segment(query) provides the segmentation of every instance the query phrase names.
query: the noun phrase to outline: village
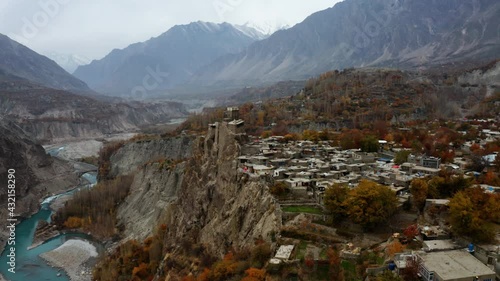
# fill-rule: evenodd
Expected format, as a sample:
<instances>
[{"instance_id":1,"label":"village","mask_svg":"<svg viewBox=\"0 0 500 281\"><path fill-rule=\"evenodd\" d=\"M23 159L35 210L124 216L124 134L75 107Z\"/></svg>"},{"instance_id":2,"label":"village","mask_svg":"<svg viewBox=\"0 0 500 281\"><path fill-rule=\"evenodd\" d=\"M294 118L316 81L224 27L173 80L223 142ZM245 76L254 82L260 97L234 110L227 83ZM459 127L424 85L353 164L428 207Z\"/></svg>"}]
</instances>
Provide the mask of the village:
<instances>
[{"instance_id":1,"label":"village","mask_svg":"<svg viewBox=\"0 0 500 281\"><path fill-rule=\"evenodd\" d=\"M399 202L398 207L402 212L411 202L410 186L413 180L436 176L443 170L453 174L472 177L477 175L467 170L471 160L466 157L456 157L452 163L442 164L440 158L409 153L405 162L398 165L394 162L395 154L403 150L393 142L378 140L378 152L364 152L360 149L352 149L344 150L328 141L285 140L283 136L271 136L266 138L258 137L249 137L249 141L241 147L241 154L238 158L238 173L247 174L250 180L266 182L270 186L278 183L286 189L286 194L277 197L282 210L284 223L291 221L299 214L325 221L324 195L325 190L334 185L342 185L354 190L362 180L368 180L388 187L396 193ZM446 209L449 199L426 199L424 213L418 215L425 219L418 219L415 213L415 227L417 231L411 239L418 242L419 247L392 254L373 268L366 269L372 276L389 269L396 275L409 266L417 267L419 277L425 281L442 280L479 280L486 281L497 280L500 275L500 246L496 244L475 245L460 237L452 237L448 224L434 214L429 214L429 210ZM300 253L301 244L281 245L270 264L291 263L299 255L303 257L309 253ZM236 134L243 134L244 121L238 118L238 108L228 108L226 115L226 124ZM346 260L359 258L363 249L346 240L343 247L341 257ZM477 144L500 139L500 132L484 129L483 134L486 138L477 140ZM380 244L389 247L393 241L408 243L407 238L400 233L394 233L387 241ZM500 193L500 187L482 184L483 191L489 193ZM496 157L496 153L483 157L485 162L492 164ZM464 143L464 150L469 149L472 143ZM314 257L316 261L321 260L321 254L317 253ZM426 221L425 226L416 222ZM209 126L216 127L217 123Z\"/></svg>"}]
</instances>

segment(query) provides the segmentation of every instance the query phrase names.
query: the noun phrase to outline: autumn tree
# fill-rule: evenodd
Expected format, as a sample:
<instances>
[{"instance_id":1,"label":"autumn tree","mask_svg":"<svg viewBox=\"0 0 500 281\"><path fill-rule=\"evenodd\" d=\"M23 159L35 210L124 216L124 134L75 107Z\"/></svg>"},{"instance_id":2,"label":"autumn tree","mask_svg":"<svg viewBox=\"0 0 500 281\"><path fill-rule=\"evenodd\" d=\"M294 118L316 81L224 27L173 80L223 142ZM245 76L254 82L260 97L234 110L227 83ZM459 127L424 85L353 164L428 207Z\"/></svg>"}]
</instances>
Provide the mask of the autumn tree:
<instances>
[{"instance_id":1,"label":"autumn tree","mask_svg":"<svg viewBox=\"0 0 500 281\"><path fill-rule=\"evenodd\" d=\"M405 249L404 245L403 245L398 241L396 240L389 244L386 249L387 255L391 258L393 258L395 254L400 253Z\"/></svg>"},{"instance_id":2,"label":"autumn tree","mask_svg":"<svg viewBox=\"0 0 500 281\"><path fill-rule=\"evenodd\" d=\"M99 183L91 189L84 189L75 193L72 199L67 202L64 207L58 210L54 218L54 223L62 227L63 226L70 228L80 228L80 227L98 237L110 237L114 235L117 221L116 214L116 208L125 198L128 194L133 181L133 176L122 176L112 180L104 181Z\"/></svg>"},{"instance_id":3,"label":"autumn tree","mask_svg":"<svg viewBox=\"0 0 500 281\"><path fill-rule=\"evenodd\" d=\"M297 134L291 133L293 134L286 134L283 139L284 142L296 141L300 138L299 137Z\"/></svg>"},{"instance_id":4,"label":"autumn tree","mask_svg":"<svg viewBox=\"0 0 500 281\"><path fill-rule=\"evenodd\" d=\"M327 253L329 260L329 274L330 280L343 281L345 280L343 267L342 266L341 261L342 261L337 250L333 248L329 248L327 252Z\"/></svg>"},{"instance_id":5,"label":"autumn tree","mask_svg":"<svg viewBox=\"0 0 500 281\"><path fill-rule=\"evenodd\" d=\"M421 266L421 260L415 256L411 256L413 257L408 257L406 260L406 267L400 271L400 276L406 281L417 281L421 280L419 276L419 274Z\"/></svg>"},{"instance_id":6,"label":"autumn tree","mask_svg":"<svg viewBox=\"0 0 500 281\"><path fill-rule=\"evenodd\" d=\"M264 269L250 268L245 271L246 275L242 280L243 281L264 281L266 276L266 272Z\"/></svg>"},{"instance_id":7,"label":"autumn tree","mask_svg":"<svg viewBox=\"0 0 500 281\"><path fill-rule=\"evenodd\" d=\"M347 210L347 214L352 221L361 225L366 228L372 228L378 224L386 222L395 212L397 209L398 200L394 191L387 187L368 180L361 180L358 187L349 191L347 200L344 202Z\"/></svg>"},{"instance_id":8,"label":"autumn tree","mask_svg":"<svg viewBox=\"0 0 500 281\"><path fill-rule=\"evenodd\" d=\"M467 178L462 175L457 176L446 172L441 172L439 176L433 177L429 182L429 194L434 198L449 198L453 196L457 192L466 189L472 185L472 180Z\"/></svg>"},{"instance_id":9,"label":"autumn tree","mask_svg":"<svg viewBox=\"0 0 500 281\"><path fill-rule=\"evenodd\" d=\"M272 250L270 245L269 244L262 241L259 241L251 250L250 256L251 260L252 266L259 267L261 267L268 261L272 254Z\"/></svg>"},{"instance_id":10,"label":"autumn tree","mask_svg":"<svg viewBox=\"0 0 500 281\"><path fill-rule=\"evenodd\" d=\"M364 152L378 152L379 148L379 141L375 136L369 135L367 136L365 136L361 141L361 150Z\"/></svg>"},{"instance_id":11,"label":"autumn tree","mask_svg":"<svg viewBox=\"0 0 500 281\"><path fill-rule=\"evenodd\" d=\"M311 130L304 130L302 134L302 138L305 140L313 141L314 142L318 142L320 140L319 133L317 131Z\"/></svg>"},{"instance_id":12,"label":"autumn tree","mask_svg":"<svg viewBox=\"0 0 500 281\"><path fill-rule=\"evenodd\" d=\"M346 216L346 210L344 202L347 198L349 190L345 185L338 184L334 184L326 189L324 195L324 204L326 208L332 216L333 222L338 222Z\"/></svg>"},{"instance_id":13,"label":"autumn tree","mask_svg":"<svg viewBox=\"0 0 500 281\"><path fill-rule=\"evenodd\" d=\"M480 177L480 181L485 184L490 185L496 186L500 186L500 179L497 174L491 170L489 171ZM500 157L496 157L499 158L500 158Z\"/></svg>"},{"instance_id":14,"label":"autumn tree","mask_svg":"<svg viewBox=\"0 0 500 281\"><path fill-rule=\"evenodd\" d=\"M351 149L360 148L361 146L361 141L364 137L363 133L359 130L355 129L351 130L347 130L345 131L341 134L339 139L341 148L345 150L347 149Z\"/></svg>"},{"instance_id":15,"label":"autumn tree","mask_svg":"<svg viewBox=\"0 0 500 281\"><path fill-rule=\"evenodd\" d=\"M400 165L406 162L407 162L408 157L411 153L411 151L409 150L402 150L398 152L397 152L394 159L395 164Z\"/></svg>"},{"instance_id":16,"label":"autumn tree","mask_svg":"<svg viewBox=\"0 0 500 281\"><path fill-rule=\"evenodd\" d=\"M220 280L220 281L228 279L236 274L238 269L238 262L234 259L234 255L233 253L229 253L224 256L223 260L215 264L211 272L209 280Z\"/></svg>"},{"instance_id":17,"label":"autumn tree","mask_svg":"<svg viewBox=\"0 0 500 281\"><path fill-rule=\"evenodd\" d=\"M408 238L407 239L411 240L415 238L415 237L419 235L419 231L418 226L417 224L413 224L409 226L403 231L404 236Z\"/></svg>"},{"instance_id":18,"label":"autumn tree","mask_svg":"<svg viewBox=\"0 0 500 281\"><path fill-rule=\"evenodd\" d=\"M496 194L487 194L479 187L464 190L457 193L455 195L450 201L449 205L450 209L450 221L453 230L456 234L468 236L475 242L494 242L495 238L495 234L494 223L498 223L500 220L500 195Z\"/></svg>"},{"instance_id":19,"label":"autumn tree","mask_svg":"<svg viewBox=\"0 0 500 281\"><path fill-rule=\"evenodd\" d=\"M286 191L287 190L287 186L286 183L282 182L275 182L270 188L270 193L274 195L275 196L279 196L283 195Z\"/></svg>"},{"instance_id":20,"label":"autumn tree","mask_svg":"<svg viewBox=\"0 0 500 281\"><path fill-rule=\"evenodd\" d=\"M428 191L429 187L428 184L427 179L423 178L417 178L411 181L410 191L412 196L412 201L415 208L421 211L424 207L426 202L426 200L428 197Z\"/></svg>"}]
</instances>

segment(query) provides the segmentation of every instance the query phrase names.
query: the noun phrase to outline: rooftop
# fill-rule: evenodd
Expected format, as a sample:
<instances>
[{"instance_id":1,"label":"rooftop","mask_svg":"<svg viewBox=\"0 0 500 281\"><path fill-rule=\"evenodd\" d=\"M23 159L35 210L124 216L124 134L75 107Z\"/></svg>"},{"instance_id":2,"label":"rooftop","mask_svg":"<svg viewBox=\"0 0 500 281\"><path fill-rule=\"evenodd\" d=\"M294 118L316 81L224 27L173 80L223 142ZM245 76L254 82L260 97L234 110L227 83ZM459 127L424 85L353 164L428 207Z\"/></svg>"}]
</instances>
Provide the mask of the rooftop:
<instances>
[{"instance_id":1,"label":"rooftop","mask_svg":"<svg viewBox=\"0 0 500 281\"><path fill-rule=\"evenodd\" d=\"M455 251L435 252L424 254L419 254L428 270L434 272L445 280L468 278L472 279L477 276L491 275L495 276L495 272L482 263L469 253L463 250L453 250Z\"/></svg>"},{"instance_id":2,"label":"rooftop","mask_svg":"<svg viewBox=\"0 0 500 281\"><path fill-rule=\"evenodd\" d=\"M278 250L275 256L276 259L280 259L285 260L289 259L294 248L294 245L282 245Z\"/></svg>"},{"instance_id":3,"label":"rooftop","mask_svg":"<svg viewBox=\"0 0 500 281\"><path fill-rule=\"evenodd\" d=\"M457 245L451 240L427 240L429 241L424 241L424 249L428 251L443 250L457 249Z\"/></svg>"}]
</instances>

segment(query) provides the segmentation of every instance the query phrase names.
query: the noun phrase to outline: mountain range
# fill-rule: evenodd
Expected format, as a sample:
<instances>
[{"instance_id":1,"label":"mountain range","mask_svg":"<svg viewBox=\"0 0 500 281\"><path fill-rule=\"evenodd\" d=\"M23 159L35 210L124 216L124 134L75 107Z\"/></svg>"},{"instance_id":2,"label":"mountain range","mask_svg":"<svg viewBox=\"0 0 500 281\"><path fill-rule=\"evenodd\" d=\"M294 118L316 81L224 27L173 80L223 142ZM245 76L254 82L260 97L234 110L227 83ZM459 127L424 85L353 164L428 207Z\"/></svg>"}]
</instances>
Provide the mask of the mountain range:
<instances>
[{"instance_id":1,"label":"mountain range","mask_svg":"<svg viewBox=\"0 0 500 281\"><path fill-rule=\"evenodd\" d=\"M115 50L103 59L86 66L80 66L74 74L94 89L107 94L126 96L139 87L144 93L162 95L169 89L177 87L194 89L207 87L218 88L255 86L286 80L304 80L329 70L356 67L381 67L410 68L427 67L465 61L484 61L495 59L500 51L499 16L500 2L493 0L462 1L458 0L349 0L338 3L333 7L313 14L300 23L290 28L277 27L268 30L279 30L270 35L266 35L266 29L248 23L240 26L199 22L176 26L160 36L145 42L134 44L122 50ZM144 82L153 71L164 75L152 81L148 91L144 91Z\"/></svg>"},{"instance_id":2,"label":"mountain range","mask_svg":"<svg viewBox=\"0 0 500 281\"><path fill-rule=\"evenodd\" d=\"M477 63L496 59L500 51L500 2L493 0L475 0L471 1L451 0L345 0L328 9L315 13L293 27L286 29L282 26L260 27L250 23L244 25L218 24L199 21L185 25L176 25L161 35L147 41L133 44L124 49L116 49L102 59L78 67L72 76L53 61L4 36L0 36L0 79L25 79L46 87L77 92L89 92L91 88L105 95L137 98L158 97L175 94L179 96L196 91L215 93L223 88L225 92L252 86L270 85L275 82L292 80L302 81L329 70L356 67L387 67L409 69L447 65L466 62ZM272 35L266 34L277 29Z\"/></svg>"},{"instance_id":3,"label":"mountain range","mask_svg":"<svg viewBox=\"0 0 500 281\"><path fill-rule=\"evenodd\" d=\"M174 102L158 102L152 103L128 102L115 98L105 98L90 90L87 85L64 70L53 61L12 40L6 36L0 34L0 121L5 121L3 126L9 127L13 124L34 139L38 141L62 141L92 137L100 137L111 134L137 131L152 124L166 123L175 118L185 117L188 113L182 104Z\"/></svg>"},{"instance_id":4,"label":"mountain range","mask_svg":"<svg viewBox=\"0 0 500 281\"><path fill-rule=\"evenodd\" d=\"M493 0L470 1L452 0L351 0L338 3L334 7L316 13L290 29L278 31L268 38L255 43L240 53L223 57L206 66L194 75L190 82L201 85L224 84L240 85L256 84L268 81L278 81L288 79L305 79L329 70L354 67L381 66L404 68L412 68L466 61L488 60L496 58L500 52L500 16L500 2Z\"/></svg>"},{"instance_id":5,"label":"mountain range","mask_svg":"<svg viewBox=\"0 0 500 281\"><path fill-rule=\"evenodd\" d=\"M127 96L147 92L148 96L156 92L161 92L174 86L187 81L201 67L224 55L243 51L247 46L264 36L256 30L246 27L243 31L228 23L217 24L198 21L187 25L176 25L163 34L144 42L133 44L122 50L114 50L101 60L95 61L85 66L81 66L74 72L75 76L85 81L94 89L105 94L117 94L121 96Z\"/></svg>"},{"instance_id":6,"label":"mountain range","mask_svg":"<svg viewBox=\"0 0 500 281\"><path fill-rule=\"evenodd\" d=\"M0 34L0 80L28 80L46 87L74 92L86 93L91 91L86 83L76 78L60 67L57 63L50 59L35 52L23 45L15 41L4 35Z\"/></svg>"}]
</instances>

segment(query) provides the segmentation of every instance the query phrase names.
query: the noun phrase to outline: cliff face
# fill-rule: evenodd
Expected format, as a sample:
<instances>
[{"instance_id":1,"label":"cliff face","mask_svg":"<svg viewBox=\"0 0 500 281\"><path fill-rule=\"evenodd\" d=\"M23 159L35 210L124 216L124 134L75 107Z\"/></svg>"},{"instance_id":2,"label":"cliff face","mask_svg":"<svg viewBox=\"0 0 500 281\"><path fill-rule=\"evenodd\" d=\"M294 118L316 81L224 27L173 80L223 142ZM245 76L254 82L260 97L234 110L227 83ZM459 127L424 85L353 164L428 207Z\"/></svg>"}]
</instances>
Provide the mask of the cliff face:
<instances>
[{"instance_id":1,"label":"cliff face","mask_svg":"<svg viewBox=\"0 0 500 281\"><path fill-rule=\"evenodd\" d=\"M270 241L273 232L277 233L281 225L281 213L266 185L258 181L251 181L246 174L237 173L237 158L243 136L233 134L225 124L219 124L217 128L211 129L206 136L188 144L181 138L168 141L130 144L117 152L112 158L112 172L118 174L126 173L126 163L137 163L143 161L155 153L159 154L155 147L164 149L173 153L164 153L164 157L179 155L180 160L189 152L190 158L182 163L168 166L156 163L147 165L137 172L130 194L121 205L118 211L119 222L124 228L125 239L143 239L152 234L154 227L160 223L166 223L168 240L174 245L189 237L206 246L213 255L224 255L231 247L238 248L253 245L254 241L261 238Z\"/></svg>"},{"instance_id":2,"label":"cliff face","mask_svg":"<svg viewBox=\"0 0 500 281\"><path fill-rule=\"evenodd\" d=\"M24 134L24 132L14 124L5 122L0 119L0 185L6 187L8 174L8 169L15 169L16 185L16 207L15 211L16 215L26 216L36 212L39 208L41 199L51 194L56 193L74 186L79 182L78 175L73 172L73 167L66 162L53 158L46 154L42 146L36 144ZM7 188L0 188L0 201L5 203L5 207L7 200ZM7 218L7 208L0 208L0 218ZM0 245L5 242L5 233L3 229L0 233Z\"/></svg>"},{"instance_id":3,"label":"cliff face","mask_svg":"<svg viewBox=\"0 0 500 281\"><path fill-rule=\"evenodd\" d=\"M153 124L164 123L174 118L183 118L187 113L182 104L174 102L140 103L141 102L111 103L97 100L87 97L76 95L66 92L43 88L24 89L18 90L10 88L6 90L0 89L0 115L19 124L25 131L29 133L37 140L59 142L76 139L87 138L98 138L110 134L136 131L145 126Z\"/></svg>"},{"instance_id":4,"label":"cliff face","mask_svg":"<svg viewBox=\"0 0 500 281\"><path fill-rule=\"evenodd\" d=\"M180 190L184 177L185 164L182 163L166 170L157 163L148 166L141 170L135 175L130 194L122 204L118 210L117 217L120 225L124 227L124 233L123 234L126 239L135 239L142 241L152 234L161 219L164 215L167 208L178 199L178 191Z\"/></svg>"},{"instance_id":5,"label":"cliff face","mask_svg":"<svg viewBox=\"0 0 500 281\"><path fill-rule=\"evenodd\" d=\"M262 238L270 242L272 232L277 232L281 224L281 215L274 199L264 184L256 181L249 181L248 176L237 172L237 157L239 156L241 136L235 135L228 129L226 124L222 123L215 129L210 129L205 139L198 140L193 149L193 157L188 161L183 183L178 195L179 199L169 207L167 215L168 234L174 242L189 236L197 238L201 243L206 245L213 254L223 255L232 247L237 248L252 245L256 239Z\"/></svg>"},{"instance_id":6,"label":"cliff face","mask_svg":"<svg viewBox=\"0 0 500 281\"><path fill-rule=\"evenodd\" d=\"M113 155L110 160L112 164L111 169L111 175L113 176L124 175L136 170L140 165L162 159L180 160L189 158L191 155L193 138L189 137L178 137L166 139L137 142L127 144Z\"/></svg>"}]
</instances>

